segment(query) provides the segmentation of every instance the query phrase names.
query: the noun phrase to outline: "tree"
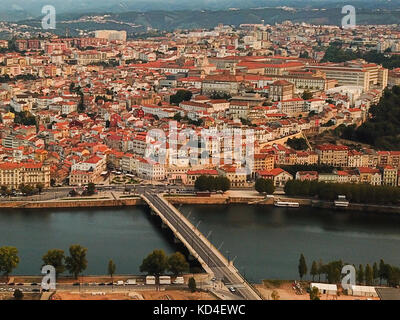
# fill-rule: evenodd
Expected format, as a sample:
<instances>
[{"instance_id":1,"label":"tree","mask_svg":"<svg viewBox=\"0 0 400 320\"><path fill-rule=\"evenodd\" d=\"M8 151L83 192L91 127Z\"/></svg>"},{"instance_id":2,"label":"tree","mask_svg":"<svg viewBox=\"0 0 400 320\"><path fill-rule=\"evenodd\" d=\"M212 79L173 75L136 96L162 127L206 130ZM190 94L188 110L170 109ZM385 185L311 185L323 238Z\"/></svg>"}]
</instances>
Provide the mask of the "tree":
<instances>
[{"instance_id":1,"label":"tree","mask_svg":"<svg viewBox=\"0 0 400 320\"><path fill-rule=\"evenodd\" d=\"M311 277L312 275L312 279L314 282L314 278L318 273L318 266L316 261L313 261L312 264L310 272Z\"/></svg>"},{"instance_id":2,"label":"tree","mask_svg":"<svg viewBox=\"0 0 400 320\"><path fill-rule=\"evenodd\" d=\"M187 90L178 90L176 94L171 96L170 99L170 103L173 104L178 105L183 101L189 101L192 97L192 92Z\"/></svg>"},{"instance_id":3,"label":"tree","mask_svg":"<svg viewBox=\"0 0 400 320\"><path fill-rule=\"evenodd\" d=\"M189 264L186 260L185 256L181 253L177 252L173 254L168 258L168 270L172 272L175 276L179 275L189 270Z\"/></svg>"},{"instance_id":4,"label":"tree","mask_svg":"<svg viewBox=\"0 0 400 320\"><path fill-rule=\"evenodd\" d=\"M379 273L380 285L382 284L382 280L385 279L387 279L387 271L386 264L385 264L383 259L381 259L379 265Z\"/></svg>"},{"instance_id":5,"label":"tree","mask_svg":"<svg viewBox=\"0 0 400 320\"><path fill-rule=\"evenodd\" d=\"M208 186L208 177L204 175L201 175L201 176L197 178L194 185L196 190L201 191L206 191Z\"/></svg>"},{"instance_id":6,"label":"tree","mask_svg":"<svg viewBox=\"0 0 400 320\"><path fill-rule=\"evenodd\" d=\"M362 265L360 263L359 268L357 274L357 281L361 286L364 282L365 276L364 270Z\"/></svg>"},{"instance_id":7,"label":"tree","mask_svg":"<svg viewBox=\"0 0 400 320\"><path fill-rule=\"evenodd\" d=\"M87 258L86 260L87 249L78 244L74 245L71 245L69 249L70 255L71 256L66 257L65 261L66 263L66 269L77 279L79 274L87 268Z\"/></svg>"},{"instance_id":8,"label":"tree","mask_svg":"<svg viewBox=\"0 0 400 320\"><path fill-rule=\"evenodd\" d=\"M373 269L371 268L369 264L367 264L365 270L365 279L366 285L373 285L374 279Z\"/></svg>"},{"instance_id":9,"label":"tree","mask_svg":"<svg viewBox=\"0 0 400 320\"><path fill-rule=\"evenodd\" d=\"M191 291L191 292L195 292L197 288L196 281L194 277L191 277L190 279L189 277L188 286Z\"/></svg>"},{"instance_id":10,"label":"tree","mask_svg":"<svg viewBox=\"0 0 400 320\"><path fill-rule=\"evenodd\" d=\"M290 147L296 150L307 150L308 148L307 141L303 138L291 138L287 140L286 144Z\"/></svg>"},{"instance_id":11,"label":"tree","mask_svg":"<svg viewBox=\"0 0 400 320\"><path fill-rule=\"evenodd\" d=\"M9 275L12 271L14 269L18 266L20 260L18 256L18 252L17 248L9 246L5 246L0 248L0 272L1 272L8 278Z\"/></svg>"},{"instance_id":12,"label":"tree","mask_svg":"<svg viewBox=\"0 0 400 320\"><path fill-rule=\"evenodd\" d=\"M304 255L302 253L299 260L299 262L298 269L300 278L302 279L304 275L308 274L307 273L307 267Z\"/></svg>"},{"instance_id":13,"label":"tree","mask_svg":"<svg viewBox=\"0 0 400 320\"><path fill-rule=\"evenodd\" d=\"M374 284L375 282L379 277L379 270L378 266L376 262L374 262L373 267L373 274Z\"/></svg>"},{"instance_id":14,"label":"tree","mask_svg":"<svg viewBox=\"0 0 400 320\"><path fill-rule=\"evenodd\" d=\"M38 190L39 194L43 191L44 187L44 184L40 183L39 182L36 186L36 187Z\"/></svg>"},{"instance_id":15,"label":"tree","mask_svg":"<svg viewBox=\"0 0 400 320\"><path fill-rule=\"evenodd\" d=\"M318 281L322 281L320 279L320 277L324 270L323 269L323 265L324 267L322 260L320 259L317 264L318 272L318 277L319 277Z\"/></svg>"},{"instance_id":16,"label":"tree","mask_svg":"<svg viewBox=\"0 0 400 320\"><path fill-rule=\"evenodd\" d=\"M273 181L269 179L258 178L256 181L255 186L256 191L260 193L274 194L275 188Z\"/></svg>"},{"instance_id":17,"label":"tree","mask_svg":"<svg viewBox=\"0 0 400 320\"><path fill-rule=\"evenodd\" d=\"M140 272L146 272L151 275L158 276L164 273L164 272L168 267L168 259L164 251L162 250L155 250L147 256L143 261L141 266L140 267Z\"/></svg>"},{"instance_id":18,"label":"tree","mask_svg":"<svg viewBox=\"0 0 400 320\"><path fill-rule=\"evenodd\" d=\"M175 114L173 118L175 121L180 122L182 120L182 116L181 116L180 112L179 112Z\"/></svg>"},{"instance_id":19,"label":"tree","mask_svg":"<svg viewBox=\"0 0 400 320\"><path fill-rule=\"evenodd\" d=\"M8 193L8 187L3 185L3 187L2 185L0 191L2 195L7 195Z\"/></svg>"},{"instance_id":20,"label":"tree","mask_svg":"<svg viewBox=\"0 0 400 320\"><path fill-rule=\"evenodd\" d=\"M92 195L95 194L95 184L93 183L89 183L87 187L87 193L88 195Z\"/></svg>"},{"instance_id":21,"label":"tree","mask_svg":"<svg viewBox=\"0 0 400 320\"><path fill-rule=\"evenodd\" d=\"M15 300L22 300L24 295L22 291L20 289L16 289L14 292L13 297L14 295Z\"/></svg>"},{"instance_id":22,"label":"tree","mask_svg":"<svg viewBox=\"0 0 400 320\"><path fill-rule=\"evenodd\" d=\"M320 300L320 293L318 288L316 287L312 287L310 291L310 300Z\"/></svg>"},{"instance_id":23,"label":"tree","mask_svg":"<svg viewBox=\"0 0 400 320\"><path fill-rule=\"evenodd\" d=\"M308 90L305 90L302 95L301 98L304 100L309 100L313 98L313 94Z\"/></svg>"},{"instance_id":24,"label":"tree","mask_svg":"<svg viewBox=\"0 0 400 320\"><path fill-rule=\"evenodd\" d=\"M50 249L42 258L44 265L50 265L54 267L56 271L56 276L57 276L65 271L65 267L64 263L65 255L63 250L59 249Z\"/></svg>"},{"instance_id":25,"label":"tree","mask_svg":"<svg viewBox=\"0 0 400 320\"><path fill-rule=\"evenodd\" d=\"M277 291L275 290L273 290L271 294L272 301L273 300L279 300L280 298L280 297Z\"/></svg>"},{"instance_id":26,"label":"tree","mask_svg":"<svg viewBox=\"0 0 400 320\"><path fill-rule=\"evenodd\" d=\"M111 258L108 263L108 273L111 277L112 278L116 271L116 265Z\"/></svg>"}]
</instances>

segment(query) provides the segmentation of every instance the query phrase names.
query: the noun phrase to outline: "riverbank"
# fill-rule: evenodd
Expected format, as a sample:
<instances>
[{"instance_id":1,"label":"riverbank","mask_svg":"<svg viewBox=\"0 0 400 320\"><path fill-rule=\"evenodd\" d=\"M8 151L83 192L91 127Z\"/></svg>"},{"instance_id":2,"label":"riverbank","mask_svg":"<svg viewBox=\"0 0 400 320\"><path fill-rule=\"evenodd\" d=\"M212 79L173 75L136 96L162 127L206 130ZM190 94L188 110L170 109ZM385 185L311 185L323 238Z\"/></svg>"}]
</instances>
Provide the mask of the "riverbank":
<instances>
[{"instance_id":1,"label":"riverbank","mask_svg":"<svg viewBox=\"0 0 400 320\"><path fill-rule=\"evenodd\" d=\"M81 198L73 198L45 201L4 201L0 202L0 208L19 209L29 209L58 208L62 209L69 208L90 208L139 206L146 205L144 201L138 196L133 195L129 196L124 195L119 197ZM250 195L237 196L241 191L234 191L234 193L228 193L224 195L213 195L210 197L200 197L192 195L181 195L165 196L173 205L224 205L237 204L260 205L273 206L274 199L257 196L250 192ZM400 206L392 206L350 203L348 207L335 207L333 202L317 200L306 198L280 196L276 195L275 200L298 202L302 207L306 206L324 209L334 209L338 211L351 211L400 214Z\"/></svg>"}]
</instances>

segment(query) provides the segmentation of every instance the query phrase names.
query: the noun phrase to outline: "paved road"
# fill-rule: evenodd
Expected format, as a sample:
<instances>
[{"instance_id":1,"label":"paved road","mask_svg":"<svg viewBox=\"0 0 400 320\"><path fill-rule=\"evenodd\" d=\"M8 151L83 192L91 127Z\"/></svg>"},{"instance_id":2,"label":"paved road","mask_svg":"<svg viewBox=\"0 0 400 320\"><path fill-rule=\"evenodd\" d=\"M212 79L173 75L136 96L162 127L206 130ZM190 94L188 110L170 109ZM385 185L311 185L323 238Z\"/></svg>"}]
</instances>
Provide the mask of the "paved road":
<instances>
[{"instance_id":1,"label":"paved road","mask_svg":"<svg viewBox=\"0 0 400 320\"><path fill-rule=\"evenodd\" d=\"M149 189L144 189L143 192L144 197L156 208L160 211L169 222L191 246L212 271L217 279L224 280L228 287L232 284L240 284L240 288L236 287L237 299L243 298L249 300L260 299L257 293L249 287L244 285L244 281L237 272L232 271L233 269L227 265L226 261L216 254L212 248L199 235L200 232L192 226L187 225L170 206L167 202L160 197L156 192Z\"/></svg>"}]
</instances>

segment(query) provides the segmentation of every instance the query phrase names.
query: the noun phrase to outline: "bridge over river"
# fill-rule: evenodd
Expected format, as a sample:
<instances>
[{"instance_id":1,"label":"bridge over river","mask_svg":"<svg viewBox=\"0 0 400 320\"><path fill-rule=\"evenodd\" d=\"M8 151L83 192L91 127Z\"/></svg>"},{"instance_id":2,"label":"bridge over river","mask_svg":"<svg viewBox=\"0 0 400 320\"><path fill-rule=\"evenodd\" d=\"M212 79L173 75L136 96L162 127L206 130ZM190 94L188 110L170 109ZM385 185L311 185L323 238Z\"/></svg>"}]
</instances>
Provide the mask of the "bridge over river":
<instances>
[{"instance_id":1,"label":"bridge over river","mask_svg":"<svg viewBox=\"0 0 400 320\"><path fill-rule=\"evenodd\" d=\"M171 204L155 191L147 189L142 193L141 197L161 219L163 223L169 227L174 234L176 238L180 240L187 248L192 255L197 259L204 269L209 275L218 279L223 279L231 286L235 287L238 299L255 300L261 300L261 297L254 287L248 283L234 266L232 261L225 258L216 247L212 245L210 241L180 212Z\"/></svg>"}]
</instances>

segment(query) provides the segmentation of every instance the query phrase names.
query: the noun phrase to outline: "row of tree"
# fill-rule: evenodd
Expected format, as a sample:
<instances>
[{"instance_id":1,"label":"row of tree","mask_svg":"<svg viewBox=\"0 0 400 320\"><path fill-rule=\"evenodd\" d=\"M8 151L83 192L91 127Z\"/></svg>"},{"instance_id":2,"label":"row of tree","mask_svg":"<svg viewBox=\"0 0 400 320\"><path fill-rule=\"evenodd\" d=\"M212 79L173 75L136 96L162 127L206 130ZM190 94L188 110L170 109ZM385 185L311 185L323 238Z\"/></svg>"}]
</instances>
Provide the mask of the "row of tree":
<instances>
[{"instance_id":1,"label":"row of tree","mask_svg":"<svg viewBox=\"0 0 400 320\"><path fill-rule=\"evenodd\" d=\"M372 266L368 264L364 267L361 263L358 268L354 265L356 272L356 283L360 285L367 285L369 286L376 285L379 279L379 284L382 284L383 279L388 286L398 286L400 283L400 268L385 263L382 258L379 263L375 262ZM321 259L318 262L313 260L309 273L314 282L316 276L318 276L318 281L321 281L321 275L323 275L325 280L329 283L340 283L342 278L341 272L344 265L348 265L348 263L343 263L342 260L334 261L324 264ZM303 254L301 254L299 259L298 270L300 279L307 275L308 271L307 263Z\"/></svg>"},{"instance_id":2,"label":"row of tree","mask_svg":"<svg viewBox=\"0 0 400 320\"><path fill-rule=\"evenodd\" d=\"M21 184L18 189L19 191L25 195L29 195L40 194L44 188L44 185L41 183L37 183L36 186ZM0 194L4 196L9 196L13 194L13 191L8 188L9 187L2 185L4 186L0 186Z\"/></svg>"},{"instance_id":3,"label":"row of tree","mask_svg":"<svg viewBox=\"0 0 400 320\"><path fill-rule=\"evenodd\" d=\"M225 192L229 190L231 186L230 181L227 177L221 176L216 177L204 175L201 175L196 179L195 184L195 189L199 191L221 191Z\"/></svg>"},{"instance_id":4,"label":"row of tree","mask_svg":"<svg viewBox=\"0 0 400 320\"><path fill-rule=\"evenodd\" d=\"M52 265L55 269L57 276L67 271L76 278L86 269L88 264L87 257L87 249L78 244L69 246L69 256L66 256L63 250L59 249L51 249L42 257L43 265ZM183 274L189 270L189 264L186 260L185 256L179 252L173 253L168 257L163 250L155 250L144 259L140 268L140 272L145 272L152 275L158 276L162 274L167 270L176 276ZM0 272L7 278L18 265L20 261L17 248L9 246L0 247ZM107 266L107 272L112 278L116 271L116 264L110 259Z\"/></svg>"},{"instance_id":5,"label":"row of tree","mask_svg":"<svg viewBox=\"0 0 400 320\"><path fill-rule=\"evenodd\" d=\"M360 51L344 50L342 47L343 43L339 42L333 42L327 49L323 58L321 62L344 62L360 58L365 60L369 62L376 63L381 65L385 68L391 69L400 67L400 57L397 55L393 55L387 56L387 54L378 52L376 50L368 51L364 53Z\"/></svg>"},{"instance_id":6,"label":"row of tree","mask_svg":"<svg viewBox=\"0 0 400 320\"><path fill-rule=\"evenodd\" d=\"M345 195L348 200L357 203L380 204L397 204L400 198L400 188L388 186L375 186L367 184L337 183L329 183L314 181L309 181L291 180L286 183L284 190L287 196L304 196L317 197L322 200L329 200L331 201L337 199L338 195Z\"/></svg>"},{"instance_id":7,"label":"row of tree","mask_svg":"<svg viewBox=\"0 0 400 320\"><path fill-rule=\"evenodd\" d=\"M66 257L63 250L57 249L49 250L42 258L44 265L51 265L55 267L57 275L64 272L66 269L77 278L79 274L87 268L87 261L86 257L87 249L79 245L71 245L69 249L70 255ZM18 256L18 249L10 246L5 246L0 248L0 272L2 272L4 276L8 277L14 269L18 266L20 259Z\"/></svg>"}]
</instances>

